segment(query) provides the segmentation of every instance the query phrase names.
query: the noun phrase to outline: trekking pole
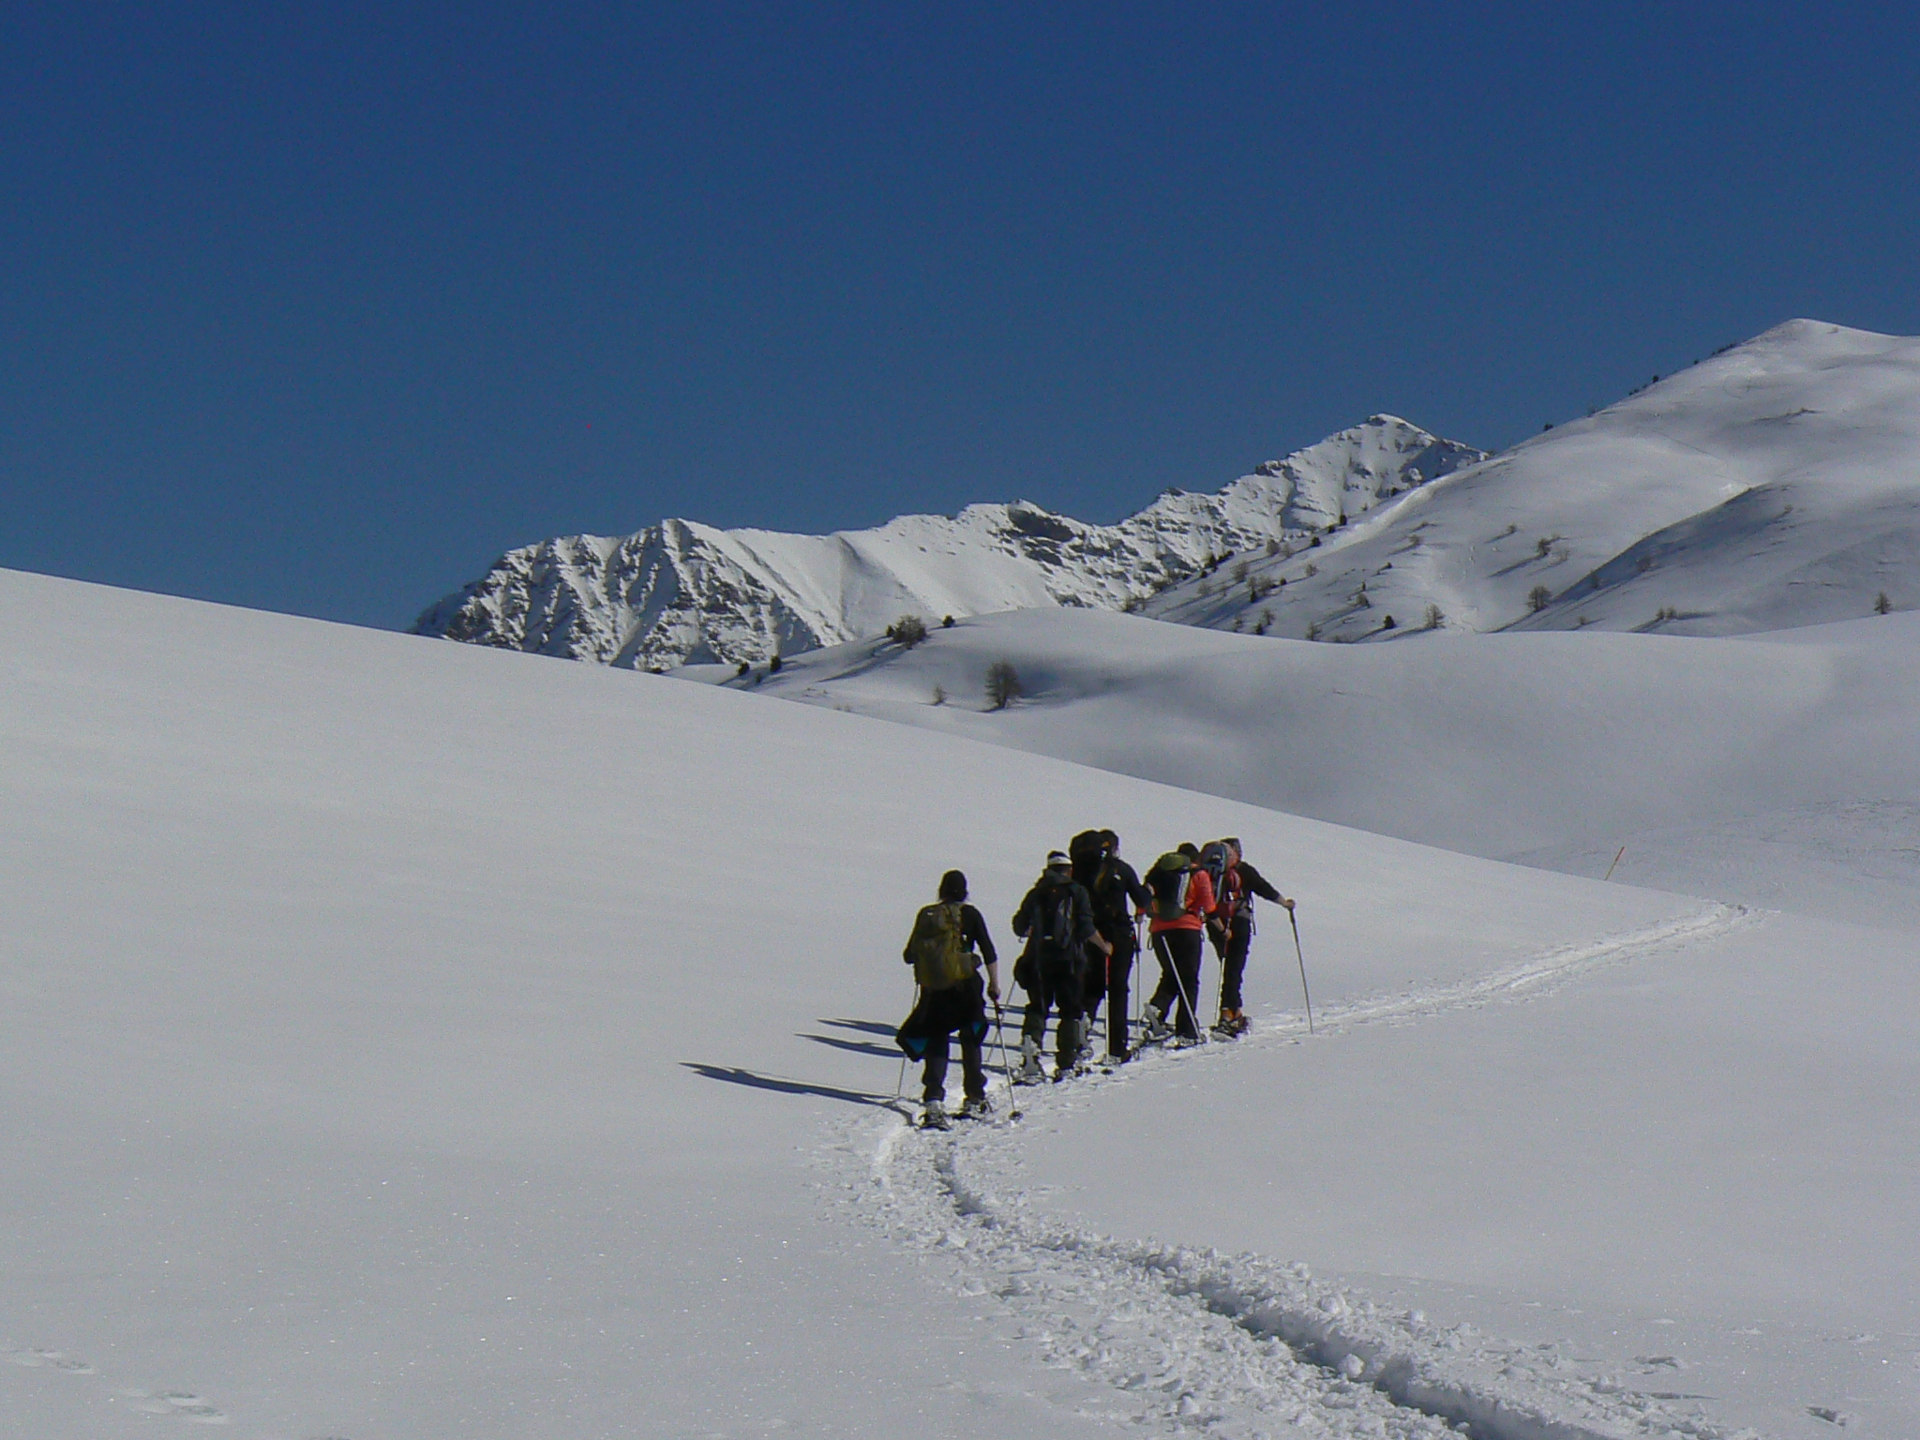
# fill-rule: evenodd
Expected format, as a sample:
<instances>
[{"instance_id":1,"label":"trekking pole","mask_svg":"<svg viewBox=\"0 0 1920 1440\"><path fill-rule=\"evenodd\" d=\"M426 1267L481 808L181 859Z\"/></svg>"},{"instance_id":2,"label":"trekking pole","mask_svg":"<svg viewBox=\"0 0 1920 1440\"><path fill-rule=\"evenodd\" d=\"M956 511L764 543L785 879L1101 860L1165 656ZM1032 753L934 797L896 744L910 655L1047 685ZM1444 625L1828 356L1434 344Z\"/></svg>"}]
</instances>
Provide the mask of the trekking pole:
<instances>
[{"instance_id":1,"label":"trekking pole","mask_svg":"<svg viewBox=\"0 0 1920 1440\"><path fill-rule=\"evenodd\" d=\"M1311 1008L1310 994L1308 990L1307 980L1297 921L1293 908L1289 906L1288 911L1296 947L1296 953L1299 964L1310 1034L1314 1034L1314 1026Z\"/></svg>"},{"instance_id":2,"label":"trekking pole","mask_svg":"<svg viewBox=\"0 0 1920 1440\"><path fill-rule=\"evenodd\" d=\"M1210 1038L1207 1031L1200 1026L1199 1017L1178 966L1173 960L1171 944L1168 945L1167 968L1174 978L1177 990L1185 1007L1189 1020L1196 1032L1196 1043L1204 1043Z\"/></svg>"},{"instance_id":3,"label":"trekking pole","mask_svg":"<svg viewBox=\"0 0 1920 1440\"><path fill-rule=\"evenodd\" d=\"M1002 1055L1003 1071L1007 1087L1010 1121L1017 1121L1022 1117L1022 1113L1017 1107L1014 1100L1015 1090L1009 1054L1004 1039L1003 1012L1000 1004L995 1002L995 1028L997 1044Z\"/></svg>"},{"instance_id":4,"label":"trekking pole","mask_svg":"<svg viewBox=\"0 0 1920 1440\"><path fill-rule=\"evenodd\" d=\"M1613 872L1624 852L1627 845L1623 844L1616 853L1603 878L1603 883L1610 881Z\"/></svg>"}]
</instances>

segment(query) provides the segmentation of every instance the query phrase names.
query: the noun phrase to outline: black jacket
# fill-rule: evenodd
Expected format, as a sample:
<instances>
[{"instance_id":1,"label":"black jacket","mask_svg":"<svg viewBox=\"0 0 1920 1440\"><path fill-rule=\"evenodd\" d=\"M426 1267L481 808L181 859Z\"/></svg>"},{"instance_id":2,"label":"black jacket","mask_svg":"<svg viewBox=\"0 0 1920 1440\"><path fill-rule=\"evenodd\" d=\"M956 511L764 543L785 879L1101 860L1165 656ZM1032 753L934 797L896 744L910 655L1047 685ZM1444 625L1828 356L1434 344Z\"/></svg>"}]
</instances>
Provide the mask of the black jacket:
<instances>
[{"instance_id":1,"label":"black jacket","mask_svg":"<svg viewBox=\"0 0 1920 1440\"><path fill-rule=\"evenodd\" d=\"M1277 903L1284 897L1244 858L1232 867L1238 878L1238 902L1232 914L1230 922L1223 921L1217 917L1209 921L1210 926L1216 929L1224 923L1229 922L1235 930L1246 929L1250 932L1253 925L1253 897L1258 897Z\"/></svg>"},{"instance_id":2,"label":"black jacket","mask_svg":"<svg viewBox=\"0 0 1920 1440\"><path fill-rule=\"evenodd\" d=\"M1144 910L1151 904L1152 896L1130 864L1117 856L1105 856L1083 876L1077 869L1074 878L1088 890L1096 925L1104 932L1130 929L1132 920L1127 907L1130 901L1135 910ZM1100 883L1104 872L1105 884Z\"/></svg>"},{"instance_id":3,"label":"black jacket","mask_svg":"<svg viewBox=\"0 0 1920 1440\"><path fill-rule=\"evenodd\" d=\"M1027 940L1027 954L1047 953L1077 958L1095 933L1091 902L1085 888L1071 879L1043 875L1027 894L1012 921L1013 934ZM1043 915L1060 901L1062 888L1071 892L1067 898L1070 904L1069 933L1064 944L1046 942L1039 933Z\"/></svg>"}]
</instances>

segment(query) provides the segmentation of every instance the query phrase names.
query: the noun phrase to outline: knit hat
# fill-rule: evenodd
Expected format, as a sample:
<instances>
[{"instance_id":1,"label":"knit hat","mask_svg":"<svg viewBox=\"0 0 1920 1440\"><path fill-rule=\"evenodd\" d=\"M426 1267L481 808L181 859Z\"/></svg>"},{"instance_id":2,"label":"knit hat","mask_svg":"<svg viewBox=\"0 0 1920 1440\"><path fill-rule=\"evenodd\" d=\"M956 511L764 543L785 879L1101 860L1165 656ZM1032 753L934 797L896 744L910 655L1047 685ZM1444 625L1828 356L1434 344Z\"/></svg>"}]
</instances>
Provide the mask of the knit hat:
<instances>
[{"instance_id":1,"label":"knit hat","mask_svg":"<svg viewBox=\"0 0 1920 1440\"><path fill-rule=\"evenodd\" d=\"M1071 870L1071 862L1069 856L1063 852L1055 850L1049 853L1046 863L1047 870Z\"/></svg>"}]
</instances>

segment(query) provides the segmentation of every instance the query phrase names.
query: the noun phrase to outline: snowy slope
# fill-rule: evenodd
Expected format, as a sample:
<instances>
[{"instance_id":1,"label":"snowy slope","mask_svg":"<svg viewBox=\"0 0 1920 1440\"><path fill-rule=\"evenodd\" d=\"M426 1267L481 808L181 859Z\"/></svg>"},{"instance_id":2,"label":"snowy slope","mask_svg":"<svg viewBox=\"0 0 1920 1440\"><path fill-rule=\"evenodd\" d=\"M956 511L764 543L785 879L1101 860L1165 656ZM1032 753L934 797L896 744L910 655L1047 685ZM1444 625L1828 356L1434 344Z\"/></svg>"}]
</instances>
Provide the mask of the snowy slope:
<instances>
[{"instance_id":1,"label":"snowy slope","mask_svg":"<svg viewBox=\"0 0 1920 1440\"><path fill-rule=\"evenodd\" d=\"M874 530L817 536L721 529L674 519L627 537L567 536L509 552L484 577L427 611L414 626L418 633L632 668L662 669L690 661L754 662L879 633L905 614L935 618L1057 604L1120 608L1202 568L1220 555L1306 534L1481 458L1482 453L1429 434L1393 416L1377 416L1206 495L1171 490L1140 512L1112 526L1090 525L1025 503L973 505L954 516L904 516Z\"/></svg>"},{"instance_id":2,"label":"snowy slope","mask_svg":"<svg viewBox=\"0 0 1920 1440\"><path fill-rule=\"evenodd\" d=\"M0 1197L0 1408L9 1434L103 1440L214 1422L236 1437L1119 1435L1440 1435L1452 1417L1493 1438L1819 1433L1818 1408L1873 1436L1915 1432L1907 1225L1920 1193L1911 1165L1912 982L1881 936L1455 855L968 740L681 682L0 573L0 812L7 1184ZM962 864L997 935L1044 850L1086 823L1112 823L1134 854L1230 832L1300 900L1320 1033L1304 1040L1271 923L1255 961L1256 1038L1029 1097L1028 1126L935 1140L901 1130L887 1030L908 999L898 950L909 915L946 865ZM1765 1276L1731 1242L1764 1236ZM1087 615L1144 638L1170 628Z\"/></svg>"},{"instance_id":3,"label":"snowy slope","mask_svg":"<svg viewBox=\"0 0 1920 1440\"><path fill-rule=\"evenodd\" d=\"M1258 551L1230 570L1176 586L1149 603L1148 614L1185 623L1325 640L1391 639L1415 627L1643 630L1702 635L1744 633L1869 615L1882 594L1894 609L1920 608L1920 342L1804 320L1789 322L1605 409L1401 497L1311 548L1272 558Z\"/></svg>"},{"instance_id":4,"label":"snowy slope","mask_svg":"<svg viewBox=\"0 0 1920 1440\"><path fill-rule=\"evenodd\" d=\"M1850 802L1920 802L1920 616L1907 614L1795 632L1802 644L1767 637L1708 639L1623 634L1414 635L1395 645L1348 647L1254 638L1093 612L1023 612L965 620L907 652L889 642L864 642L799 658L776 676L727 683L957 734L1493 858L1560 847L1589 850L1583 873L1600 874L1618 845L1647 832ZM1001 713L987 709L982 678L1001 659L1014 665L1028 694ZM1920 916L1920 902L1890 892L1886 902Z\"/></svg>"}]
</instances>

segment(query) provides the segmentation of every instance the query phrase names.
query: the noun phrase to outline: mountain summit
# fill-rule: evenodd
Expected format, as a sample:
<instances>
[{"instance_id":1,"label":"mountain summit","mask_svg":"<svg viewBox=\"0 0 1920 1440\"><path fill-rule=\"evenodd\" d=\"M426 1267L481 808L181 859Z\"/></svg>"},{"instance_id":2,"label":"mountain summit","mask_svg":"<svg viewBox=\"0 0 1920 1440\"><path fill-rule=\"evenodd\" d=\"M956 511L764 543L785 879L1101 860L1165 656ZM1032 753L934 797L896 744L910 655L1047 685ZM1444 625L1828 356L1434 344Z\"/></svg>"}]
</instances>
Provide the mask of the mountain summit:
<instances>
[{"instance_id":1,"label":"mountain summit","mask_svg":"<svg viewBox=\"0 0 1920 1440\"><path fill-rule=\"evenodd\" d=\"M1129 608L1237 551L1266 551L1339 525L1383 502L1485 458L1483 453L1388 415L1378 415L1208 494L1169 490L1141 511L1113 525L1088 524L1026 502L972 505L953 516L906 515L875 529L819 536L715 528L675 518L625 537L565 536L511 551L479 579L422 614L414 633L632 668L664 670L689 662L754 662L876 634L906 613L932 618L1045 606Z\"/></svg>"}]
</instances>

